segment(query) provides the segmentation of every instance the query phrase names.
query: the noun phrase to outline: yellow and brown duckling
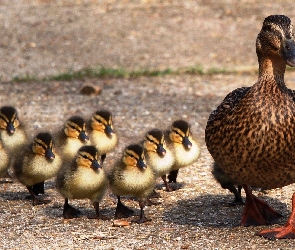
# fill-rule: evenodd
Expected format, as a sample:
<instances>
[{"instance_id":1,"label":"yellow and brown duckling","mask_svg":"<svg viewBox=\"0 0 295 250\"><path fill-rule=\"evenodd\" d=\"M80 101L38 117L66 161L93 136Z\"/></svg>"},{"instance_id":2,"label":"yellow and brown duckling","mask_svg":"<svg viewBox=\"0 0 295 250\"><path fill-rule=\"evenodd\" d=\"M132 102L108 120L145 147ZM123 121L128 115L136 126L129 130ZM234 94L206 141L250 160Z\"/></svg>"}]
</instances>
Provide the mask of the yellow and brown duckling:
<instances>
[{"instance_id":1,"label":"yellow and brown duckling","mask_svg":"<svg viewBox=\"0 0 295 250\"><path fill-rule=\"evenodd\" d=\"M4 106L0 108L0 136L3 146L8 152L8 153L13 155L17 153L21 148L21 147L25 145L27 141L27 136L22 123L19 120L17 111L14 107L10 106Z\"/></svg>"},{"instance_id":2,"label":"yellow and brown duckling","mask_svg":"<svg viewBox=\"0 0 295 250\"><path fill-rule=\"evenodd\" d=\"M117 135L114 130L113 125L112 116L110 112L105 110L99 110L94 113L91 118L90 125L91 130L90 131L89 136L92 144L97 148L101 155L101 163L102 165L106 157L106 154L114 149L117 144L118 140Z\"/></svg>"},{"instance_id":3,"label":"yellow and brown duckling","mask_svg":"<svg viewBox=\"0 0 295 250\"><path fill-rule=\"evenodd\" d=\"M57 175L57 173L61 165L61 158L54 153L54 147L52 137L49 133L38 133L34 138L32 143L22 151L15 161L13 166L15 175L19 182L26 186L32 197L33 205L43 204L50 202L47 200L39 200L36 194L33 189L34 185L41 183Z\"/></svg>"},{"instance_id":4,"label":"yellow and brown duckling","mask_svg":"<svg viewBox=\"0 0 295 250\"><path fill-rule=\"evenodd\" d=\"M214 160L227 175L237 183L242 185L246 193L246 199L241 224L245 226L275 223L281 216L267 204L253 195L249 187L268 188L279 188L295 182L295 154L294 150L295 138L295 96L294 91L287 88L284 81L284 76L286 65L295 67L295 45L292 21L287 16L279 15L271 15L266 18L256 40L256 50L258 58L259 68L258 81L251 87L238 88L227 95L221 104L210 114L205 131L205 139L207 147ZM295 193L292 198L293 208L289 219L286 225L280 228L261 231L259 235L270 238L295 238Z\"/></svg>"},{"instance_id":5,"label":"yellow and brown duckling","mask_svg":"<svg viewBox=\"0 0 295 250\"><path fill-rule=\"evenodd\" d=\"M63 129L59 133L57 136L57 144L62 153L62 157L68 161L70 161L75 158L78 151L82 146L90 144L89 143L89 137L87 136L85 120L80 116L71 116L65 123Z\"/></svg>"},{"instance_id":6,"label":"yellow and brown duckling","mask_svg":"<svg viewBox=\"0 0 295 250\"><path fill-rule=\"evenodd\" d=\"M172 191L172 189L169 185L166 179L166 174L167 174L171 171L173 163L174 163L174 158L170 149L166 147L166 143L165 141L164 134L161 130L155 129L151 129L153 130L148 131L145 136L143 146L144 144L145 154L146 160L148 165L152 168L156 175L156 177L161 177L164 183L167 190L168 191Z\"/></svg>"},{"instance_id":7,"label":"yellow and brown duckling","mask_svg":"<svg viewBox=\"0 0 295 250\"><path fill-rule=\"evenodd\" d=\"M10 163L10 158L8 153L3 146L1 139L0 141L0 177L1 177L5 176L5 172L6 174Z\"/></svg>"},{"instance_id":8,"label":"yellow and brown duckling","mask_svg":"<svg viewBox=\"0 0 295 250\"><path fill-rule=\"evenodd\" d=\"M169 183L174 182L176 183L176 181L179 169L190 165L194 163L198 158L200 154L200 146L198 142L192 137L190 126L187 121L181 120L177 120L172 123L170 129L166 133L165 138L168 146L171 150L174 156L174 163L170 172L168 176Z\"/></svg>"},{"instance_id":9,"label":"yellow and brown duckling","mask_svg":"<svg viewBox=\"0 0 295 250\"><path fill-rule=\"evenodd\" d=\"M90 199L94 207L97 215L93 218L100 218L101 216L99 210L99 203L103 197L108 183L105 173L101 166L98 162L99 155L97 149L93 146L82 146L78 151L74 160L73 161L63 162L63 166L58 173L56 181L56 186L61 195L65 198L63 213L63 217L68 219L76 217L80 215L80 211L73 207L68 204L68 199Z\"/></svg>"},{"instance_id":10,"label":"yellow and brown duckling","mask_svg":"<svg viewBox=\"0 0 295 250\"><path fill-rule=\"evenodd\" d=\"M212 173L216 181L220 184L223 189L227 189L234 194L234 200L228 204L235 206L233 205L243 205L244 203L241 194L242 185L236 185L234 181L214 162L212 170Z\"/></svg>"},{"instance_id":11,"label":"yellow and brown duckling","mask_svg":"<svg viewBox=\"0 0 295 250\"><path fill-rule=\"evenodd\" d=\"M130 216L135 212L124 205L121 201L120 197L123 195L128 195L132 196L137 197L139 201L140 211L140 215L138 220L134 221L138 223L143 223L148 220L144 214L144 208L146 204L147 197L151 194L155 186L155 175L151 167L146 164L144 153L144 148L137 144L132 144L125 148L123 154L122 159L117 162L112 169L109 175L109 179L110 187L114 195L116 195L118 199L115 215L115 218L121 218Z\"/></svg>"}]
</instances>

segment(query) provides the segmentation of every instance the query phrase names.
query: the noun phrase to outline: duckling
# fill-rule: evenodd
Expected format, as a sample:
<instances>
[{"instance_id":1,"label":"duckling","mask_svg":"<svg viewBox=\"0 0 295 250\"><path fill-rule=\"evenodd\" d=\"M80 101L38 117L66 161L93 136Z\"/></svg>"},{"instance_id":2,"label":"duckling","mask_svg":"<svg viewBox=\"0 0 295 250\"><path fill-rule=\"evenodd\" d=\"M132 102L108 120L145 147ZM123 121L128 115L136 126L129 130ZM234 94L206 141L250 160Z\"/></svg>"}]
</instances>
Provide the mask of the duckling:
<instances>
[{"instance_id":1,"label":"duckling","mask_svg":"<svg viewBox=\"0 0 295 250\"><path fill-rule=\"evenodd\" d=\"M253 86L239 88L229 93L218 107L210 114L205 131L205 139L208 150L216 163L235 183L243 186L246 194L246 199L241 224L245 226L275 223L282 215L252 194L249 186L259 188L279 188L295 182L295 155L294 151L295 137L295 91L287 88L284 81L284 77L286 65L295 67L295 44L292 21L285 15L272 15L265 18L261 30L257 36L256 45L259 67L258 81ZM289 219L286 225L280 228L260 231L259 235L269 238L295 238L295 192L292 198L293 209Z\"/></svg>"},{"instance_id":2,"label":"duckling","mask_svg":"<svg viewBox=\"0 0 295 250\"><path fill-rule=\"evenodd\" d=\"M13 166L15 175L19 182L26 186L28 190L32 197L33 205L44 204L50 202L47 200L39 200L33 190L33 187L35 184L42 183L46 180L50 179L56 175L61 165L61 159L58 155L54 153L54 149L53 140L51 134L46 132L42 132L37 134L34 138L32 143L22 151L16 160Z\"/></svg>"},{"instance_id":3,"label":"duckling","mask_svg":"<svg viewBox=\"0 0 295 250\"><path fill-rule=\"evenodd\" d=\"M90 144L89 143L89 137L87 136L85 120L80 116L72 116L65 122L63 130L58 133L57 137L58 145L62 153L63 158L64 158L68 161L70 161L75 158L78 151L82 146Z\"/></svg>"},{"instance_id":4,"label":"duckling","mask_svg":"<svg viewBox=\"0 0 295 250\"><path fill-rule=\"evenodd\" d=\"M171 148L172 152L174 156L174 163L170 172L168 176L169 183L174 182L176 183L176 181L179 169L187 166L195 162L198 158L200 154L200 146L198 142L192 137L190 126L186 121L182 120L177 120L172 123L169 131L166 132L166 139L168 147Z\"/></svg>"},{"instance_id":5,"label":"duckling","mask_svg":"<svg viewBox=\"0 0 295 250\"><path fill-rule=\"evenodd\" d=\"M146 202L147 198L152 192L155 186L155 175L151 167L147 166L145 159L144 152L144 148L138 144L132 144L125 148L123 154L122 159L117 162L112 169L109 175L109 179L110 187L114 195L116 195L118 199L115 215L115 218L121 218L130 216L135 212L124 205L121 201L120 196L125 195L129 195L137 197L139 201L140 210L140 214L139 219L133 221L139 223L143 223L148 220L144 214L144 209Z\"/></svg>"},{"instance_id":6,"label":"duckling","mask_svg":"<svg viewBox=\"0 0 295 250\"><path fill-rule=\"evenodd\" d=\"M170 171L174 162L174 158L171 151L166 146L165 138L164 137L164 133L160 130L156 129L152 129L146 133L143 145L144 145L145 153L146 160L148 165L151 166L154 171L155 172L157 177L161 177L164 183L167 190L168 191L172 191L172 189L169 185L166 179L166 173L167 175Z\"/></svg>"},{"instance_id":7,"label":"duckling","mask_svg":"<svg viewBox=\"0 0 295 250\"><path fill-rule=\"evenodd\" d=\"M219 182L221 186L223 189L227 189L234 194L235 198L234 199L231 203L228 204L233 205L243 205L244 203L242 198L241 193L242 186L240 185L239 184L237 189L236 187L233 180L227 175L224 172L218 165L214 162L212 170L212 173L217 182Z\"/></svg>"},{"instance_id":8,"label":"duckling","mask_svg":"<svg viewBox=\"0 0 295 250\"><path fill-rule=\"evenodd\" d=\"M73 218L79 216L80 212L79 210L69 205L68 202L69 199L84 199L88 198L92 202L96 212L96 216L93 218L101 218L99 210L99 203L102 199L106 190L108 182L104 171L101 166L98 162L98 153L97 149L93 146L86 145L80 148L76 154L75 160L71 161L65 161L63 166L58 173L56 180L56 186L59 192L65 199L64 207L63 212L63 217L67 219Z\"/></svg>"},{"instance_id":9,"label":"duckling","mask_svg":"<svg viewBox=\"0 0 295 250\"><path fill-rule=\"evenodd\" d=\"M5 176L5 172L6 174L10 163L10 158L8 152L3 147L2 141L0 139L0 177Z\"/></svg>"},{"instance_id":10,"label":"duckling","mask_svg":"<svg viewBox=\"0 0 295 250\"><path fill-rule=\"evenodd\" d=\"M7 150L9 154L13 155L21 149L21 147L25 145L27 141L27 136L24 128L18 117L17 111L14 107L10 106L4 106L0 108L0 137L2 141L3 147Z\"/></svg>"},{"instance_id":11,"label":"duckling","mask_svg":"<svg viewBox=\"0 0 295 250\"><path fill-rule=\"evenodd\" d=\"M101 155L101 163L102 165L106 157L106 153L107 153L114 149L114 148L117 144L118 140L117 135L113 129L113 125L112 116L110 112L105 110L99 110L94 113L91 118L90 125L91 129L89 134L91 142L97 148Z\"/></svg>"}]
</instances>

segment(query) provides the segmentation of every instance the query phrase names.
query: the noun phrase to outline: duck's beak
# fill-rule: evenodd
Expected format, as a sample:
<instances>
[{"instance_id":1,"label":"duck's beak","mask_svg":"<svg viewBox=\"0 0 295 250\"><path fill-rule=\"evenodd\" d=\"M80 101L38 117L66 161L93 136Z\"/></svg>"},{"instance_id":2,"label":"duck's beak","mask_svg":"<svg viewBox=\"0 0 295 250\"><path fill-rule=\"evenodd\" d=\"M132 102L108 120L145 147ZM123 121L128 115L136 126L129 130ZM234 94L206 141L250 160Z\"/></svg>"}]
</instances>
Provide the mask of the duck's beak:
<instances>
[{"instance_id":1,"label":"duck's beak","mask_svg":"<svg viewBox=\"0 0 295 250\"><path fill-rule=\"evenodd\" d=\"M182 143L186 149L190 149L192 146L192 144L187 136L186 135L183 139Z\"/></svg>"},{"instance_id":2,"label":"duck's beak","mask_svg":"<svg viewBox=\"0 0 295 250\"><path fill-rule=\"evenodd\" d=\"M45 152L45 157L49 160L51 161L54 160L55 156L54 153L53 153L51 148L47 148Z\"/></svg>"},{"instance_id":3,"label":"duck's beak","mask_svg":"<svg viewBox=\"0 0 295 250\"><path fill-rule=\"evenodd\" d=\"M114 130L112 129L110 125L107 125L105 128L105 132L108 136L112 136L110 135L114 134Z\"/></svg>"},{"instance_id":4,"label":"duck's beak","mask_svg":"<svg viewBox=\"0 0 295 250\"><path fill-rule=\"evenodd\" d=\"M91 166L94 170L97 170L102 168L100 164L99 164L97 160L93 160Z\"/></svg>"},{"instance_id":5,"label":"duck's beak","mask_svg":"<svg viewBox=\"0 0 295 250\"><path fill-rule=\"evenodd\" d=\"M157 154L161 156L165 156L166 152L165 147L164 149L163 144L159 144L157 147Z\"/></svg>"},{"instance_id":6,"label":"duck's beak","mask_svg":"<svg viewBox=\"0 0 295 250\"><path fill-rule=\"evenodd\" d=\"M15 128L11 122L10 121L7 125L6 129L7 131L10 135L14 134L15 130Z\"/></svg>"},{"instance_id":7,"label":"duck's beak","mask_svg":"<svg viewBox=\"0 0 295 250\"><path fill-rule=\"evenodd\" d=\"M79 139L83 142L85 142L89 140L89 137L87 136L85 131L81 131L79 135Z\"/></svg>"},{"instance_id":8,"label":"duck's beak","mask_svg":"<svg viewBox=\"0 0 295 250\"><path fill-rule=\"evenodd\" d=\"M139 159L137 163L137 167L139 167L141 169L146 169L147 167L143 160L141 159Z\"/></svg>"},{"instance_id":9,"label":"duck's beak","mask_svg":"<svg viewBox=\"0 0 295 250\"><path fill-rule=\"evenodd\" d=\"M295 41L292 39L286 39L284 43L284 45L282 49L282 53L283 57L285 60L287 65L291 67L295 67Z\"/></svg>"}]
</instances>

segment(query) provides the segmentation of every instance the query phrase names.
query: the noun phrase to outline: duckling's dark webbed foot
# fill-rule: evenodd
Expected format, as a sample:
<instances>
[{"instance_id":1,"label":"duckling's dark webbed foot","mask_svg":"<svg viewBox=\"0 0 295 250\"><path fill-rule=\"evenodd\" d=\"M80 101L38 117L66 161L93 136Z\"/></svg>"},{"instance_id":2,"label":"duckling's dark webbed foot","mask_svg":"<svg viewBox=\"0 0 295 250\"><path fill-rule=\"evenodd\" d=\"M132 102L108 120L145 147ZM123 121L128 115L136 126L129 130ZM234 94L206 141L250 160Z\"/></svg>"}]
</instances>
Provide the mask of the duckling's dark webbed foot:
<instances>
[{"instance_id":1,"label":"duckling's dark webbed foot","mask_svg":"<svg viewBox=\"0 0 295 250\"><path fill-rule=\"evenodd\" d=\"M152 220L146 217L145 216L144 212L144 208L146 204L146 201L148 200L144 199L140 199L139 201L140 211L140 215L138 219L135 219L131 221L139 224L140 224L150 221Z\"/></svg>"},{"instance_id":2,"label":"duckling's dark webbed foot","mask_svg":"<svg viewBox=\"0 0 295 250\"><path fill-rule=\"evenodd\" d=\"M235 196L235 199L230 203L229 204L229 205L234 206L239 205L243 205L245 204L242 198L241 193L242 186L240 185L239 184L238 189L237 191L235 187L235 191L233 192Z\"/></svg>"},{"instance_id":3,"label":"duckling's dark webbed foot","mask_svg":"<svg viewBox=\"0 0 295 250\"><path fill-rule=\"evenodd\" d=\"M33 185L32 189L34 194L36 195L40 194L44 194L44 182L39 182L41 183L36 183L38 184Z\"/></svg>"},{"instance_id":4,"label":"duckling's dark webbed foot","mask_svg":"<svg viewBox=\"0 0 295 250\"><path fill-rule=\"evenodd\" d=\"M272 224L278 221L282 216L281 214L276 211L272 208L266 203L254 196L250 190L247 185L243 185L243 187L246 193L246 200L241 223L242 226L255 226L259 225Z\"/></svg>"},{"instance_id":5,"label":"duckling's dark webbed foot","mask_svg":"<svg viewBox=\"0 0 295 250\"><path fill-rule=\"evenodd\" d=\"M118 198L118 201L115 214L115 218L120 219L120 218L124 218L132 216L134 213L134 211L123 204L120 200L120 198Z\"/></svg>"},{"instance_id":6,"label":"duckling's dark webbed foot","mask_svg":"<svg viewBox=\"0 0 295 250\"><path fill-rule=\"evenodd\" d=\"M63 211L63 215L64 219L70 219L79 217L81 214L81 212L77 209L71 206L66 202L65 202Z\"/></svg>"},{"instance_id":7,"label":"duckling's dark webbed foot","mask_svg":"<svg viewBox=\"0 0 295 250\"><path fill-rule=\"evenodd\" d=\"M51 202L51 200L45 199L39 199L35 197L31 200L33 200L33 206L47 204Z\"/></svg>"},{"instance_id":8,"label":"duckling's dark webbed foot","mask_svg":"<svg viewBox=\"0 0 295 250\"><path fill-rule=\"evenodd\" d=\"M260 231L262 232L257 233L257 235L262 236L266 238L273 239L295 239L295 192L292 197L292 212L287 222L283 227L265 230Z\"/></svg>"},{"instance_id":9,"label":"duckling's dark webbed foot","mask_svg":"<svg viewBox=\"0 0 295 250\"><path fill-rule=\"evenodd\" d=\"M174 170L170 171L170 172L168 176L169 183L174 183L172 182L176 183L178 181L176 181L178 173L179 170Z\"/></svg>"},{"instance_id":10,"label":"duckling's dark webbed foot","mask_svg":"<svg viewBox=\"0 0 295 250\"><path fill-rule=\"evenodd\" d=\"M150 198L161 198L161 195L157 192L155 191L157 190L153 190L152 194L151 192Z\"/></svg>"},{"instance_id":11,"label":"duckling's dark webbed foot","mask_svg":"<svg viewBox=\"0 0 295 250\"><path fill-rule=\"evenodd\" d=\"M33 190L33 186L27 186L27 188L30 194L31 194L32 202L33 206L45 204L47 204L51 202L51 200L42 199L38 199Z\"/></svg>"}]
</instances>

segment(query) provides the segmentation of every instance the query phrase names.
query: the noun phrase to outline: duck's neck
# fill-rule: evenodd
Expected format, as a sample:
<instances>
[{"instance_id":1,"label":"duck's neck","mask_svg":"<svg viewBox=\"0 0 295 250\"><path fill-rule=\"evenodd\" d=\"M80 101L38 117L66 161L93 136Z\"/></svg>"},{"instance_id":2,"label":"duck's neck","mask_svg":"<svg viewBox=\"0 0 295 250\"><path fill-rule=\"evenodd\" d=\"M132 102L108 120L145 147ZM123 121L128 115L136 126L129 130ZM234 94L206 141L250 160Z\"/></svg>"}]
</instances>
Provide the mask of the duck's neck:
<instances>
[{"instance_id":1,"label":"duck's neck","mask_svg":"<svg viewBox=\"0 0 295 250\"><path fill-rule=\"evenodd\" d=\"M281 59L275 58L263 58L265 59L259 61L259 76L258 81L262 84L267 85L270 87L275 85L276 86L280 88L284 88L286 87L284 81L284 75L286 66L285 62Z\"/></svg>"}]
</instances>

